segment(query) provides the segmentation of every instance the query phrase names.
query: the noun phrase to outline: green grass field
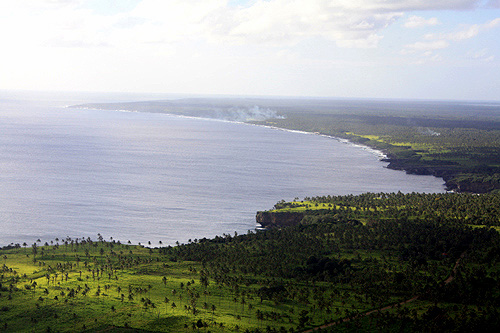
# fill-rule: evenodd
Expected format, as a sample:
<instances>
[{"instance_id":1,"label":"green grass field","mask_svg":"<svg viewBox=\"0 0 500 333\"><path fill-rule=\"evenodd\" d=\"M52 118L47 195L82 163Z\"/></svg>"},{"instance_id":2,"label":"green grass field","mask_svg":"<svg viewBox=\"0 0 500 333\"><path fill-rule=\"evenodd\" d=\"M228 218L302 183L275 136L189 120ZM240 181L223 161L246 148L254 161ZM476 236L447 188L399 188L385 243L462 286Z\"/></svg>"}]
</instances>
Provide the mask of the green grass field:
<instances>
[{"instance_id":1,"label":"green grass field","mask_svg":"<svg viewBox=\"0 0 500 333\"><path fill-rule=\"evenodd\" d=\"M261 285L263 277L247 276L256 282L243 284L236 293L232 287L213 283L202 285L202 263L192 261L171 261L154 249L102 241L83 244L71 242L67 245L40 246L2 250L0 326L2 330L14 332L73 331L123 331L135 329L159 332L189 332L200 329L218 332L264 329L268 326L281 327L287 331L294 330L297 325L300 311L309 307L298 306L292 302L278 302L257 298L254 294ZM315 321L328 320L325 313L316 312Z\"/></svg>"},{"instance_id":2,"label":"green grass field","mask_svg":"<svg viewBox=\"0 0 500 333\"><path fill-rule=\"evenodd\" d=\"M302 201L276 203L277 211L301 211L306 216L299 225L240 235L225 235L170 247L150 248L137 245L124 245L114 240L64 239L51 242L8 246L0 249L0 330L8 332L140 331L147 332L300 332L329 323L338 323L329 330L352 331L367 330L400 331L403 324L405 331L454 331L496 327L500 316L500 237L499 232L499 195L369 193L361 195L307 198ZM408 300L416 296L420 297L413 302L364 317L364 313ZM454 281L446 284L453 270Z\"/></svg>"},{"instance_id":3,"label":"green grass field","mask_svg":"<svg viewBox=\"0 0 500 333\"><path fill-rule=\"evenodd\" d=\"M8 331L41 331L48 329L59 331L97 330L108 327L139 328L145 330L175 332L192 330L192 324L209 324L212 331L225 331L222 325L234 328L238 324L259 326L257 320L250 316L247 305L233 304L224 290L212 285L201 286L198 271L201 267L200 263L184 261L180 262L165 262L165 258L159 256L157 251L142 247L100 242L82 245L39 246L35 257L32 248L21 248L2 251L3 265L1 280L2 286L0 321ZM236 319L235 312L244 319Z\"/></svg>"},{"instance_id":4,"label":"green grass field","mask_svg":"<svg viewBox=\"0 0 500 333\"><path fill-rule=\"evenodd\" d=\"M358 289L341 284L331 290L331 283L287 280L283 279L281 283L292 285L303 293L301 303L288 299L259 298L258 290L268 283L268 277L249 274L227 274L236 278L229 285L216 283L209 278L203 280L203 263L192 261L172 261L154 249L102 241L98 242L60 245L5 249L1 251L2 260L0 308L0 327L6 332L85 331L122 331L189 332L201 330L214 332L261 331L271 330L293 332L297 331L302 317L307 317L307 326L316 326L342 318L352 313L366 311L380 305L369 301ZM397 266L396 260L385 258L381 252L365 251L347 251L342 258L359 262L359 269L363 268L365 258L385 259L388 264ZM332 298L327 311L311 305L317 303L312 289L328 290ZM404 295L392 295L384 299L381 305L400 301ZM234 284L239 278L241 282L237 288Z\"/></svg>"}]
</instances>

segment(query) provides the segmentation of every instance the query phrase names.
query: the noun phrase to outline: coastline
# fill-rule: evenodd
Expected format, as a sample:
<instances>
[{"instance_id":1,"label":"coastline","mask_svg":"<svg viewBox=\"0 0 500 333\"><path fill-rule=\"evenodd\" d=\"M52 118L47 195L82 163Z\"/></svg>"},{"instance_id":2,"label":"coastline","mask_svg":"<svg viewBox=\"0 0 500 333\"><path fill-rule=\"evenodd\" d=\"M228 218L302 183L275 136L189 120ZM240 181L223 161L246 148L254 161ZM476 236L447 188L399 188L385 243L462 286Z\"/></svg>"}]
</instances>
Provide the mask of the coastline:
<instances>
[{"instance_id":1,"label":"coastline","mask_svg":"<svg viewBox=\"0 0 500 333\"><path fill-rule=\"evenodd\" d=\"M349 139L318 132L312 132L301 130L289 129L289 128L257 123L253 120L242 121L187 115L177 113L163 112L154 112L143 110L111 109L91 107L86 107L82 105L72 105L65 108L82 109L103 111L122 112L158 114L181 118L233 123L256 126L293 133L309 135L315 135L334 140L355 147L365 150L378 157L379 162L389 163L382 167L397 171L403 171L409 174L427 176L431 176L442 179L446 192L454 192L456 189L448 183L447 175L440 175L432 172L424 171L423 172L414 167L410 168L399 167L397 164L398 160L391 157L388 151L350 140Z\"/></svg>"},{"instance_id":2,"label":"coastline","mask_svg":"<svg viewBox=\"0 0 500 333\"><path fill-rule=\"evenodd\" d=\"M430 176L442 179L443 181L446 192L458 192L454 185L449 182L451 176L444 174L440 174L432 170L411 166L401 167L397 164L401 161L396 158L391 157L389 152L387 150L374 147L367 144L363 144L349 140L349 139L321 133L293 130L276 126L265 125L249 123L258 126L268 127L274 129L300 133L314 135L318 135L326 138L333 139L339 142L363 149L379 157L379 161L388 163L386 168L397 171L403 171L408 174L424 176Z\"/></svg>"},{"instance_id":3,"label":"coastline","mask_svg":"<svg viewBox=\"0 0 500 333\"><path fill-rule=\"evenodd\" d=\"M295 103L296 101L277 103L273 100L256 100L206 99L171 100L163 101L84 104L72 106L78 108L89 108L101 110L116 110L132 112L157 113L208 120L225 121L249 124L298 133L319 135L365 149L373 153L382 161L389 164L385 167L392 170L404 171L408 174L432 176L442 180L447 191L470 193L500 192L500 168L496 162L498 158L498 135L500 135L500 123L495 119L500 119L490 110L484 110L484 117L471 120L475 114L471 110L462 108L449 117L449 113L454 109L454 105L439 108L446 117L440 118L434 112L430 113L428 105L408 105L412 111L407 113L401 111L399 104L382 105L384 112L376 112L365 105L353 104L340 105L333 103L327 104ZM447 135L439 140L426 140L417 137L415 142L409 134L431 136L442 131ZM469 133L474 130L474 139Z\"/></svg>"},{"instance_id":4,"label":"coastline","mask_svg":"<svg viewBox=\"0 0 500 333\"><path fill-rule=\"evenodd\" d=\"M311 132L286 128L273 125L258 124L252 121L254 120L242 121L214 118L194 116L173 113L161 112L156 112L121 109L106 109L89 107L77 106L66 106L63 108L83 109L87 110L108 111L120 112L141 113L159 114L176 117L190 119L195 119L242 124L266 128L300 134L311 135L315 135L335 140L339 142L363 149L368 151L379 157L379 160L382 161L389 158L385 151L367 145L354 142L348 139L326 134L315 132Z\"/></svg>"}]
</instances>

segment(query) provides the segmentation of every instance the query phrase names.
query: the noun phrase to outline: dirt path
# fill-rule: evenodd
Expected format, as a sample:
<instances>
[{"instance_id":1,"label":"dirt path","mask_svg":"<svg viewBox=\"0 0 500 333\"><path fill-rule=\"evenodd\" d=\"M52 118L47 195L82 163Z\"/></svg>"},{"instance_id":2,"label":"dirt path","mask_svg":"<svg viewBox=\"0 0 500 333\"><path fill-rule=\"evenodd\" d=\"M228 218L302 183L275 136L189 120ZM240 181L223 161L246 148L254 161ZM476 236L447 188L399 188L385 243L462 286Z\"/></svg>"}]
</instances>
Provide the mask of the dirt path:
<instances>
[{"instance_id":1,"label":"dirt path","mask_svg":"<svg viewBox=\"0 0 500 333\"><path fill-rule=\"evenodd\" d=\"M368 311L369 312L362 313L351 318L345 318L340 321L330 323L304 331L302 333L308 333L320 330L334 326L341 323L348 322L361 317L371 315L375 313L384 311L398 307L414 301L420 297L420 294L409 299L383 307L376 309ZM443 281L444 285L448 284L454 280L456 273L462 259L465 255L464 251L456 261L454 266L449 276Z\"/></svg>"}]
</instances>

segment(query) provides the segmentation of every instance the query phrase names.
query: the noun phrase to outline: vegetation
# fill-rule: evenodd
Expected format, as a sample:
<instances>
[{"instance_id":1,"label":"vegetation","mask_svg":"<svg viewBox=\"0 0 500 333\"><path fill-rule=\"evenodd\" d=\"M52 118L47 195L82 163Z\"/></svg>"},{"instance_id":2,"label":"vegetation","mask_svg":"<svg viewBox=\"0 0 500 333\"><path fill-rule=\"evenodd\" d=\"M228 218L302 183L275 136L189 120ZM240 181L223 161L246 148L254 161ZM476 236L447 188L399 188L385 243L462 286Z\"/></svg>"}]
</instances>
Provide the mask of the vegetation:
<instances>
[{"instance_id":1,"label":"vegetation","mask_svg":"<svg viewBox=\"0 0 500 333\"><path fill-rule=\"evenodd\" d=\"M361 195L327 196L311 198L306 198L302 201L285 202L281 201L276 204L271 212L301 212L306 215L301 223L308 223L322 221L322 219L332 219L336 221L355 221L364 224L380 221L393 221L404 220L425 222L430 221L448 225L465 226L500 226L500 196L496 194L477 195L473 194L439 193L429 194L413 193L405 194L400 193L366 193Z\"/></svg>"},{"instance_id":2,"label":"vegetation","mask_svg":"<svg viewBox=\"0 0 500 333\"><path fill-rule=\"evenodd\" d=\"M114 240L63 239L44 244L18 244L5 247L0 251L2 266L0 278L0 327L6 331L60 331L133 330L175 332L207 331L256 332L298 332L324 325L326 330L474 331L498 327L500 300L500 234L491 225L499 225L498 194L377 194L308 198L303 202L278 202L274 208L284 211L294 209L304 212L303 222L295 226L239 235L224 235L209 239L195 240L187 244L155 248L122 244Z\"/></svg>"}]
</instances>

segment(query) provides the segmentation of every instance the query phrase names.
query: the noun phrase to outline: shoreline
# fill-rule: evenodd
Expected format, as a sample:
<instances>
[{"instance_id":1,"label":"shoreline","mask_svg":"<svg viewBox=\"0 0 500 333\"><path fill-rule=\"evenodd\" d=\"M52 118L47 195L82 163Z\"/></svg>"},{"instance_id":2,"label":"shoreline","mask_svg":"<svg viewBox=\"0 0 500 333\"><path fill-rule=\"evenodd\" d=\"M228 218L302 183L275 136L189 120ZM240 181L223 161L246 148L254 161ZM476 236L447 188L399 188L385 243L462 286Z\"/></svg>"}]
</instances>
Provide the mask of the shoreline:
<instances>
[{"instance_id":1,"label":"shoreline","mask_svg":"<svg viewBox=\"0 0 500 333\"><path fill-rule=\"evenodd\" d=\"M114 109L107 109L91 107L87 107L83 105L73 105L66 108L106 111L158 114L191 119L226 122L240 124L251 125L300 134L315 135L335 140L339 142L363 149L378 157L379 162L387 163L384 168L396 171L402 171L411 175L426 176L430 176L441 179L443 183L444 192L460 193L461 192L484 193L480 191L461 190L459 186L452 182L454 174L452 170L439 170L435 168L430 168L425 166L406 164L404 159L400 159L391 156L391 153L386 149L377 148L370 145L352 141L350 139L322 133L291 129L274 125L260 124L255 120L242 121L207 117L186 115L174 113L162 112L155 112L140 110Z\"/></svg>"},{"instance_id":2,"label":"shoreline","mask_svg":"<svg viewBox=\"0 0 500 333\"><path fill-rule=\"evenodd\" d=\"M378 149L368 145L355 142L348 139L318 132L311 132L286 128L273 125L260 124L253 122L254 120L243 121L223 119L187 115L164 112L156 112L121 109L106 109L74 105L64 107L67 108L103 111L122 112L139 113L158 114L181 118L223 122L256 126L293 133L309 135L315 135L334 140L355 147L360 148L369 152L378 157L379 161L387 163L387 165L383 167L396 171L403 171L409 174L423 176L431 176L436 178L440 178L443 182L444 192L460 192L450 184L446 178L447 175L439 175L433 172L416 172L421 169L417 167L396 167L391 163L397 163L398 159L391 158L386 150Z\"/></svg>"},{"instance_id":3,"label":"shoreline","mask_svg":"<svg viewBox=\"0 0 500 333\"><path fill-rule=\"evenodd\" d=\"M383 106L388 108L385 113L379 114L370 109L366 111L356 104L351 105L353 112L348 112L342 109L343 105L332 104L332 112L326 112L329 105L312 105L305 103L296 105L291 102L282 104L264 103L262 109L270 110L272 114L267 114L262 118L251 113L252 106L255 101L211 100L207 99L170 102L154 101L146 102L102 103L74 105L73 107L101 110L117 110L129 112L156 113L200 119L250 124L297 133L318 135L362 148L374 154L382 161L388 163L385 167L392 170L403 171L410 175L423 175L436 177L443 181L445 190L463 193L478 193L500 192L500 168L495 162L498 157L497 148L498 132L500 128L496 119L500 119L490 110L477 120L471 120L474 115L471 110L459 110L459 114L452 113L454 117L436 118L434 112L429 114L429 108L425 107L407 114L393 105ZM419 134L434 135L435 131L420 133L424 129L443 129L458 128L459 131L449 132L447 137L441 140L407 142L404 132L393 133L398 141L377 140L370 138L371 134L388 135L394 127L400 131L405 131L405 126L416 130ZM368 126L378 126L385 123L390 128L377 130ZM479 138L473 139L467 134L472 130ZM447 107L442 113L448 116L451 109ZM361 127L352 127L357 121ZM423 145L431 148L419 148ZM288 119L280 122L284 117Z\"/></svg>"},{"instance_id":4,"label":"shoreline","mask_svg":"<svg viewBox=\"0 0 500 333\"><path fill-rule=\"evenodd\" d=\"M331 135L314 132L310 132L306 131L289 129L284 127L280 127L272 125L258 124L251 122L254 120L244 121L232 120L206 117L192 116L173 113L161 112L154 112L120 109L106 109L78 106L64 106L64 108L91 110L101 111L124 112L137 113L160 114L175 117L191 119L214 121L248 125L261 127L293 133L311 135L315 135L330 139L336 140L336 141L366 150L379 157L379 160L382 161L389 158L387 154L382 150L366 145L354 142L347 139Z\"/></svg>"}]
</instances>

